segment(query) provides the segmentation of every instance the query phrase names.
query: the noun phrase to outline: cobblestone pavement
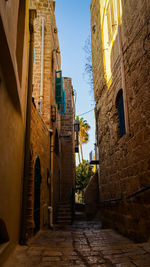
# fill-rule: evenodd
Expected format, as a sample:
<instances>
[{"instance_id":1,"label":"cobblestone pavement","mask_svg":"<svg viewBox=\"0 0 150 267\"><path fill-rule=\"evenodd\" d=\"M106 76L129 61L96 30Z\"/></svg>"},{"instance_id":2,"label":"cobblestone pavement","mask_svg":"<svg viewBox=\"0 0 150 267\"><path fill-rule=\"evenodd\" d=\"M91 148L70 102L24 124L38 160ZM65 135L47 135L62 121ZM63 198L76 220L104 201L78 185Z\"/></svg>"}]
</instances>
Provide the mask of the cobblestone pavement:
<instances>
[{"instance_id":1,"label":"cobblestone pavement","mask_svg":"<svg viewBox=\"0 0 150 267\"><path fill-rule=\"evenodd\" d=\"M135 244L130 240L122 236L110 229L101 229L100 223L96 222L76 222L74 225L60 228L55 226L55 230L41 231L29 242L27 246L17 246L14 252L7 261L3 267L40 267L48 266L50 267L65 266L69 267L74 266L113 267L150 267L150 243Z\"/></svg>"}]
</instances>

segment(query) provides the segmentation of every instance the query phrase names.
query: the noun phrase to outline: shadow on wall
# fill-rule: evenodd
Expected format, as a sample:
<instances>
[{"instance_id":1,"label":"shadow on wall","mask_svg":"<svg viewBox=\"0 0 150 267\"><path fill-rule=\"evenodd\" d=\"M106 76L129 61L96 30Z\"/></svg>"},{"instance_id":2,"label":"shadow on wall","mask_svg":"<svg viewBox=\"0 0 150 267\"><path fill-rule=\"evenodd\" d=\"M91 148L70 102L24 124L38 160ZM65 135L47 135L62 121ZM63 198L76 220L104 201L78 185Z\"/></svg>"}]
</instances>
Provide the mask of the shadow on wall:
<instances>
[{"instance_id":1,"label":"shadow on wall","mask_svg":"<svg viewBox=\"0 0 150 267\"><path fill-rule=\"evenodd\" d=\"M0 244L4 243L9 241L9 238L6 226L4 221L0 218Z\"/></svg>"},{"instance_id":2,"label":"shadow on wall","mask_svg":"<svg viewBox=\"0 0 150 267\"><path fill-rule=\"evenodd\" d=\"M98 169L91 178L86 188L85 187L84 195L85 211L87 219L89 219L89 220L95 217L97 213L99 204L99 194L98 177Z\"/></svg>"}]
</instances>

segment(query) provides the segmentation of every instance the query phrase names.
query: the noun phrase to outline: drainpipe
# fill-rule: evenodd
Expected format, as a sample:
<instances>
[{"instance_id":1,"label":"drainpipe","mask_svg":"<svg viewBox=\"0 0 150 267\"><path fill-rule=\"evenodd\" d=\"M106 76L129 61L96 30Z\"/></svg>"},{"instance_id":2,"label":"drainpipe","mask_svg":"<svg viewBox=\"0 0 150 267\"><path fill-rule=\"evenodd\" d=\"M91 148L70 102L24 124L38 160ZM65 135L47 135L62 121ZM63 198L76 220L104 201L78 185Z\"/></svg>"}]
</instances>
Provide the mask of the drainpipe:
<instances>
[{"instance_id":1,"label":"drainpipe","mask_svg":"<svg viewBox=\"0 0 150 267\"><path fill-rule=\"evenodd\" d=\"M117 2L117 8L118 24L118 36L119 52L121 60L121 72L123 92L124 104L125 120L126 129L126 133L129 133L129 116L128 111L127 94L125 78L125 71L124 67L123 50L122 43L121 26L120 9L120 5L119 0Z\"/></svg>"},{"instance_id":2,"label":"drainpipe","mask_svg":"<svg viewBox=\"0 0 150 267\"><path fill-rule=\"evenodd\" d=\"M53 130L49 130L50 134L50 171L51 177L50 192L50 206L48 207L49 211L49 220L50 218L49 223L50 227L53 227L53 172L54 156L54 139Z\"/></svg>"},{"instance_id":3,"label":"drainpipe","mask_svg":"<svg viewBox=\"0 0 150 267\"><path fill-rule=\"evenodd\" d=\"M43 17L41 21L42 27L42 32L41 47L41 75L40 90L40 115L42 115L42 109L43 93L43 70L44 54L44 19Z\"/></svg>"},{"instance_id":4,"label":"drainpipe","mask_svg":"<svg viewBox=\"0 0 150 267\"><path fill-rule=\"evenodd\" d=\"M36 10L30 10L29 21L30 40L29 41L29 58L28 77L28 83L27 102L26 123L25 142L25 147L24 166L23 178L22 195L22 206L20 235L20 243L23 244L25 243L28 237L27 236L27 220L26 216L27 202L27 191L29 172L30 150L30 136L31 116L32 96L32 84L33 68L34 48L34 19L36 16Z\"/></svg>"}]
</instances>

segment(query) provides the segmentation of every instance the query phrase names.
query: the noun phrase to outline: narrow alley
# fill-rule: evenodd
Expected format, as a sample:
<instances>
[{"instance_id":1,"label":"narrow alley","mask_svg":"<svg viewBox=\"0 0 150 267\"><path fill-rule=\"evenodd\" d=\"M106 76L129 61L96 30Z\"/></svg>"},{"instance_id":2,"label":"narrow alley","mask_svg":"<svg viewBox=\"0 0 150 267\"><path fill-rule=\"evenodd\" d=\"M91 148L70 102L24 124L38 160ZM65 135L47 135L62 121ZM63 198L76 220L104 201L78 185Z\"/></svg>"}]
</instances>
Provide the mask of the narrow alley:
<instances>
[{"instance_id":1,"label":"narrow alley","mask_svg":"<svg viewBox=\"0 0 150 267\"><path fill-rule=\"evenodd\" d=\"M150 0L28 0L0 0L0 267L61 267L65 266L125 267L150 267Z\"/></svg>"},{"instance_id":2,"label":"narrow alley","mask_svg":"<svg viewBox=\"0 0 150 267\"><path fill-rule=\"evenodd\" d=\"M61 227L56 227L52 230L41 231L25 246L18 246L3 267L19 267L46 266L51 267L60 266L67 266L69 267L74 266L113 267L150 267L150 243L135 243L111 229L101 229L101 224L97 221L75 221L73 225Z\"/></svg>"}]
</instances>

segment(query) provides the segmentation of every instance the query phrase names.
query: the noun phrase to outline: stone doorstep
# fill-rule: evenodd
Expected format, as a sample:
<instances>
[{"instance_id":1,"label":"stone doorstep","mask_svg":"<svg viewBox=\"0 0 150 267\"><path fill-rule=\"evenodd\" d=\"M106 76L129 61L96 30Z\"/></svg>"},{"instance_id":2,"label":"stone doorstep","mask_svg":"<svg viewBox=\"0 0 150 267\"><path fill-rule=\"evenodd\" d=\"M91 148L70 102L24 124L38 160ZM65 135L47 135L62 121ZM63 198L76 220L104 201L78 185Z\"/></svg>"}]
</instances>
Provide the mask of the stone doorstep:
<instances>
[{"instance_id":1,"label":"stone doorstep","mask_svg":"<svg viewBox=\"0 0 150 267\"><path fill-rule=\"evenodd\" d=\"M0 245L0 258L1 256L9 246L10 242L9 241L1 244Z\"/></svg>"}]
</instances>

